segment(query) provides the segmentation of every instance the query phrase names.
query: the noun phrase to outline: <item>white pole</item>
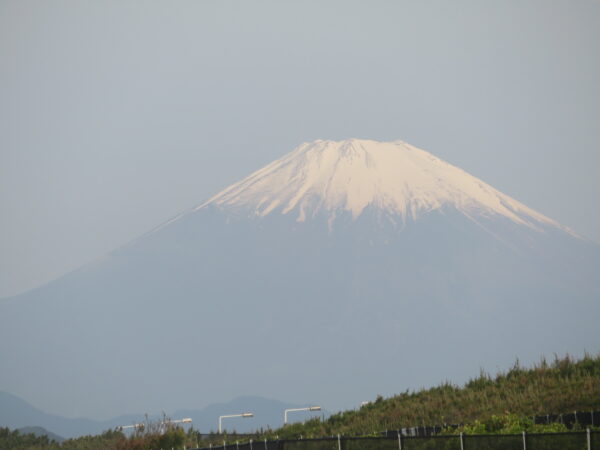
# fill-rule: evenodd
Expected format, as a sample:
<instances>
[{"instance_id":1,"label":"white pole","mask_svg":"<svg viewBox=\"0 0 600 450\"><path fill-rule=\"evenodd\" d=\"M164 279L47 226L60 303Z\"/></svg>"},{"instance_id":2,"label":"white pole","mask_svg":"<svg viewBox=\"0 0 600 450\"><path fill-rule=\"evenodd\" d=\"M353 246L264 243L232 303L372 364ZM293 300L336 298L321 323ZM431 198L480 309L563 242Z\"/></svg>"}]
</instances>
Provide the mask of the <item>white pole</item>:
<instances>
[{"instance_id":1,"label":"white pole","mask_svg":"<svg viewBox=\"0 0 600 450\"><path fill-rule=\"evenodd\" d=\"M460 446L461 450L464 450L464 442L463 433L461 432L459 436L460 438Z\"/></svg>"},{"instance_id":2,"label":"white pole","mask_svg":"<svg viewBox=\"0 0 600 450\"><path fill-rule=\"evenodd\" d=\"M522 432L523 442L523 450L527 450L526 439L526 432L524 431Z\"/></svg>"},{"instance_id":3,"label":"white pole","mask_svg":"<svg viewBox=\"0 0 600 450\"><path fill-rule=\"evenodd\" d=\"M222 432L222 419L225 418L241 417L245 418L254 417L253 413L248 412L246 413L239 414L227 415L219 416L218 425L218 431L220 435ZM187 420L189 419L184 419Z\"/></svg>"},{"instance_id":4,"label":"white pole","mask_svg":"<svg viewBox=\"0 0 600 450\"><path fill-rule=\"evenodd\" d=\"M402 439L401 437L400 430L397 430L398 436L398 438L399 450L402 450Z\"/></svg>"},{"instance_id":5,"label":"white pole","mask_svg":"<svg viewBox=\"0 0 600 450\"><path fill-rule=\"evenodd\" d=\"M311 407L299 408L285 409L284 412L284 425L287 424L288 412L303 411L320 411L322 407L318 406L309 406Z\"/></svg>"},{"instance_id":6,"label":"white pole","mask_svg":"<svg viewBox=\"0 0 600 450\"><path fill-rule=\"evenodd\" d=\"M341 438L339 433L338 435L338 450L342 450L341 445Z\"/></svg>"},{"instance_id":7,"label":"white pole","mask_svg":"<svg viewBox=\"0 0 600 450\"><path fill-rule=\"evenodd\" d=\"M591 433L589 428L586 429L587 437L587 449L590 450L591 450Z\"/></svg>"}]
</instances>

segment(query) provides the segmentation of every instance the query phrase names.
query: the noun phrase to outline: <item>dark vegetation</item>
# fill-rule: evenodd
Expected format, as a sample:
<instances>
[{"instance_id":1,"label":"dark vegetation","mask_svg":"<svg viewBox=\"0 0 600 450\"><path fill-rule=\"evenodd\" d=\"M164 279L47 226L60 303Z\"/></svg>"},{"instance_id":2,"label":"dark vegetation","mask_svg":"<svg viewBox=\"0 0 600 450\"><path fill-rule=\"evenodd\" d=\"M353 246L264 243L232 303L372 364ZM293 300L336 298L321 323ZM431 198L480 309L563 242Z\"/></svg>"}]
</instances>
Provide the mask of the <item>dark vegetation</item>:
<instances>
[{"instance_id":1,"label":"dark vegetation","mask_svg":"<svg viewBox=\"0 0 600 450\"><path fill-rule=\"evenodd\" d=\"M125 438L121 432L115 431L107 431L100 435L94 436L86 436L75 439L69 439L60 444L55 441L51 440L46 436L37 436L33 433L25 434L18 431L12 431L7 428L0 428L0 449L5 450L13 449L24 450L53 450L57 449L76 450L88 450L115 449L118 442Z\"/></svg>"},{"instance_id":2,"label":"dark vegetation","mask_svg":"<svg viewBox=\"0 0 600 450\"><path fill-rule=\"evenodd\" d=\"M331 436L339 434L348 436L359 435L363 436L376 435L381 431L426 425L465 424L456 429L449 429L444 433L487 434L505 434L527 432L554 432L567 431L563 424L534 425L530 416L537 415L569 413L576 411L600 410L600 355L595 357L587 355L578 361L570 357L556 358L550 363L543 359L532 368L522 368L517 361L511 369L493 377L483 372L460 387L447 382L433 388L414 392L406 392L387 399L380 397L359 409L337 413L323 421L315 419L302 423L290 424L276 430L261 430L253 436L253 440L309 438ZM67 449L72 450L141 450L177 448L214 445L222 445L223 440L234 442L238 437L214 434L208 437L191 428L188 432L172 425L164 428L165 419L154 423L148 421L129 436L113 429L100 435L67 440L61 444L50 441L48 437L21 433L0 427L0 449L47 450Z\"/></svg>"}]
</instances>

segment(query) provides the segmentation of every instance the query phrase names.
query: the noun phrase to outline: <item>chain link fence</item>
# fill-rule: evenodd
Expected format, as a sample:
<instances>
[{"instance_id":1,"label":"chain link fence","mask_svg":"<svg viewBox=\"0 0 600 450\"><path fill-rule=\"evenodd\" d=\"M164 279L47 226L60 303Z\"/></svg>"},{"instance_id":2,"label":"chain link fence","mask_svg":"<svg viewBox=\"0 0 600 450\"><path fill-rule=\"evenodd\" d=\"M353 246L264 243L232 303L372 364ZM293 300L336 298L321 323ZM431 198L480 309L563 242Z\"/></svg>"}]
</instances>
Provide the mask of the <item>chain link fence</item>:
<instances>
[{"instance_id":1,"label":"chain link fence","mask_svg":"<svg viewBox=\"0 0 600 450\"><path fill-rule=\"evenodd\" d=\"M572 429L577 426L580 429L591 428L600 426L600 411L590 411L586 412L577 412L561 414L552 414L536 416L531 417L533 424L544 424L559 423L564 425L568 429ZM451 428L455 430L463 426L465 424L443 424L445 425L421 426L402 428L399 430L402 435L407 436L433 436ZM394 437L397 435L398 430L386 430L381 432L381 436Z\"/></svg>"},{"instance_id":2,"label":"chain link fence","mask_svg":"<svg viewBox=\"0 0 600 450\"><path fill-rule=\"evenodd\" d=\"M524 433L520 434L485 435L444 435L420 437L416 436L405 436L398 434L394 437L389 436L381 437L338 437L315 439L265 441L261 440L207 447L201 450L600 450L600 432L587 430L579 432L533 434Z\"/></svg>"}]
</instances>

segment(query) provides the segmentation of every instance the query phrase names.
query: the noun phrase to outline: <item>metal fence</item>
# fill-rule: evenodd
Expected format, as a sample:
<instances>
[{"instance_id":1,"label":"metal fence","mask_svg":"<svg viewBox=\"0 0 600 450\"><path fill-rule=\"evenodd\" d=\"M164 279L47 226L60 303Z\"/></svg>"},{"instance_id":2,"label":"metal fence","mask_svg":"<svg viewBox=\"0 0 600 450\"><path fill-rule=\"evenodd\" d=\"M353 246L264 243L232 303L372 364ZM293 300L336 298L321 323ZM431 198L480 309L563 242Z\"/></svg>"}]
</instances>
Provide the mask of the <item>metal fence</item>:
<instances>
[{"instance_id":1,"label":"metal fence","mask_svg":"<svg viewBox=\"0 0 600 450\"><path fill-rule=\"evenodd\" d=\"M533 434L526 433L518 434L486 435L443 435L422 437L416 436L405 436L398 434L394 437L338 437L314 439L263 441L255 441L207 447L201 450L600 450L600 432L588 430L578 432Z\"/></svg>"},{"instance_id":2,"label":"metal fence","mask_svg":"<svg viewBox=\"0 0 600 450\"><path fill-rule=\"evenodd\" d=\"M543 424L560 423L565 425L569 429L573 429L576 425L582 429L596 427L600 426L600 411L589 411L587 412L576 412L564 414L552 414L536 416L531 417L533 424ZM397 436L398 431L405 436L416 436L420 437L427 436L432 436L449 429L457 429L463 426L463 424L444 424L446 425L421 426L402 428L398 430L387 430L380 433L382 436L391 437Z\"/></svg>"},{"instance_id":3,"label":"metal fence","mask_svg":"<svg viewBox=\"0 0 600 450\"><path fill-rule=\"evenodd\" d=\"M600 426L600 411L580 412L576 412L565 414L552 414L537 416L533 416L533 423L538 424L561 423L565 424L567 428L571 428L577 424L583 428L590 427Z\"/></svg>"}]
</instances>

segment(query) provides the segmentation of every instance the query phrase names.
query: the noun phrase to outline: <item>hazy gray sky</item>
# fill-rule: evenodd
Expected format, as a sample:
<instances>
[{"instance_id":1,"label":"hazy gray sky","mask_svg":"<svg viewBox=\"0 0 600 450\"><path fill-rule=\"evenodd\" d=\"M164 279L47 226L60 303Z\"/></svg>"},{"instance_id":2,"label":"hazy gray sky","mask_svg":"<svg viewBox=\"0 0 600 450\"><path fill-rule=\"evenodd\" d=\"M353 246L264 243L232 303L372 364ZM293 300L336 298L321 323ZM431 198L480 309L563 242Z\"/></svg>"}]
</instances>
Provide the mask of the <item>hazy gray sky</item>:
<instances>
[{"instance_id":1,"label":"hazy gray sky","mask_svg":"<svg viewBox=\"0 0 600 450\"><path fill-rule=\"evenodd\" d=\"M589 238L600 243L600 179L600 2L591 0L539 1L223 1L58 1L0 0L0 297L33 288L110 251L294 148L303 141L353 137L387 140L401 139L431 152Z\"/></svg>"}]
</instances>

